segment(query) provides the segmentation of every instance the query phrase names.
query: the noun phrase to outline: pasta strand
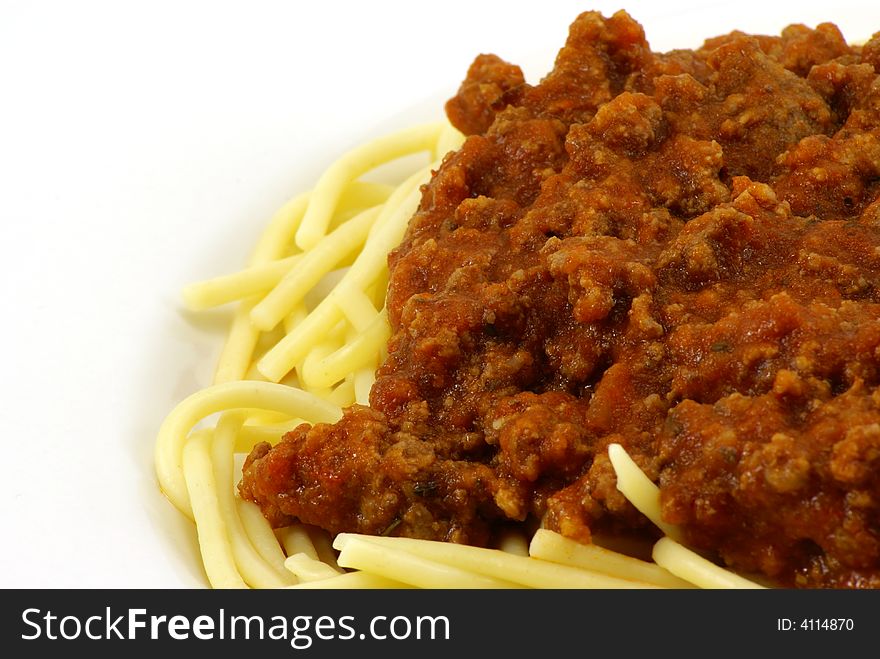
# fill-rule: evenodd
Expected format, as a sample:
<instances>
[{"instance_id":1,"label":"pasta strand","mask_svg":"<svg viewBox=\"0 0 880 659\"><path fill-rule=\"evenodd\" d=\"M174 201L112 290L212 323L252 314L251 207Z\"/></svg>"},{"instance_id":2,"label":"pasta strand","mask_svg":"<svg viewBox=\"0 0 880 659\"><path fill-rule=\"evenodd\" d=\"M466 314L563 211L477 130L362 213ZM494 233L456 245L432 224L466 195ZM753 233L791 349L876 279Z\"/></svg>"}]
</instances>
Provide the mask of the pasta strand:
<instances>
[{"instance_id":1,"label":"pasta strand","mask_svg":"<svg viewBox=\"0 0 880 659\"><path fill-rule=\"evenodd\" d=\"M296 244L303 249L311 249L324 235L334 208L345 185L349 182L381 164L405 155L434 148L441 131L442 123L405 129L391 135L381 137L351 150L330 166L320 178L314 189L313 198L302 220L295 236Z\"/></svg>"},{"instance_id":2,"label":"pasta strand","mask_svg":"<svg viewBox=\"0 0 880 659\"><path fill-rule=\"evenodd\" d=\"M161 489L175 506L185 514L193 517L182 466L182 455L189 431L202 419L212 414L230 409L253 408L273 410L285 413L292 417L300 417L312 422L334 422L341 417L341 409L337 406L317 398L299 389L272 383L248 381L242 381L215 385L193 394L179 404L166 418L159 431L156 444L155 459L157 474Z\"/></svg>"},{"instance_id":3,"label":"pasta strand","mask_svg":"<svg viewBox=\"0 0 880 659\"><path fill-rule=\"evenodd\" d=\"M222 520L209 449L213 431L206 429L196 433L183 452L183 468L186 474L186 486L192 505L192 513L197 525L199 545L208 579L214 588L247 588L246 584L237 571L231 545Z\"/></svg>"}]
</instances>

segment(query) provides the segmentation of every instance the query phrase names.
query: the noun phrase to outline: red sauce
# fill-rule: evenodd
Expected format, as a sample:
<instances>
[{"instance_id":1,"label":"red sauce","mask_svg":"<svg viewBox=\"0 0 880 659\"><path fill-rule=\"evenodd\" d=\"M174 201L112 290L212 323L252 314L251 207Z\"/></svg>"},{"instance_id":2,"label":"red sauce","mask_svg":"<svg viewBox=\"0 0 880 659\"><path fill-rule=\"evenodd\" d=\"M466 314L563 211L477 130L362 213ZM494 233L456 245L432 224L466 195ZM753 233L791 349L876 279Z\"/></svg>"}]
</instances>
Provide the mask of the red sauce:
<instances>
[{"instance_id":1,"label":"red sauce","mask_svg":"<svg viewBox=\"0 0 880 659\"><path fill-rule=\"evenodd\" d=\"M248 456L241 490L277 525L295 518L329 529L486 544L497 525L533 520L586 543L596 531L656 533L619 493L605 448L620 442L661 489L664 519L682 526L689 544L715 553L720 562L795 586L880 587L880 78L880 34L863 47L848 46L834 25L790 26L778 37L732 34L708 40L700 50L653 53L639 25L622 11L607 20L594 12L578 16L550 74L534 86L525 83L519 68L488 54L478 57L446 112L469 139L433 175L401 246L391 254L388 307L393 333L367 408L355 406L335 425L300 426L274 448L261 444Z\"/></svg>"}]
</instances>

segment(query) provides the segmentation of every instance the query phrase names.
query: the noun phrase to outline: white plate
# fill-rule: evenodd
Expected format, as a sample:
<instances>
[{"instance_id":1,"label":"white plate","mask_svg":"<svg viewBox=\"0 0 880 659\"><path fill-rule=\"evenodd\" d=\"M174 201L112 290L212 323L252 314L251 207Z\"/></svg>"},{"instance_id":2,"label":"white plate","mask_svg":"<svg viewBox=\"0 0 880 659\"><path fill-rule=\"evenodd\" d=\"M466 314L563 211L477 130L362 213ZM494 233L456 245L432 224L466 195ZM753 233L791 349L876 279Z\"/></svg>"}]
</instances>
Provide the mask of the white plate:
<instances>
[{"instance_id":1,"label":"white plate","mask_svg":"<svg viewBox=\"0 0 880 659\"><path fill-rule=\"evenodd\" d=\"M186 283L241 266L263 223L286 198L304 189L337 154L361 140L410 123L437 118L477 52L494 52L524 66L531 81L547 70L575 15L590 6L610 13L624 3L644 25L654 48L691 47L731 28L774 33L790 21L836 20L849 38L865 38L880 27L880 14L866 3L836 2L832 12L816 1L781 8L771 2L737 3L662 2L507 2L396 3L221 3L5 2L0 9L0 284L2 288L0 428L6 444L0 587L191 587L205 584L191 526L157 493L152 464L153 437L162 419L177 401L209 382L225 313L190 318L180 311L178 291Z\"/></svg>"}]
</instances>

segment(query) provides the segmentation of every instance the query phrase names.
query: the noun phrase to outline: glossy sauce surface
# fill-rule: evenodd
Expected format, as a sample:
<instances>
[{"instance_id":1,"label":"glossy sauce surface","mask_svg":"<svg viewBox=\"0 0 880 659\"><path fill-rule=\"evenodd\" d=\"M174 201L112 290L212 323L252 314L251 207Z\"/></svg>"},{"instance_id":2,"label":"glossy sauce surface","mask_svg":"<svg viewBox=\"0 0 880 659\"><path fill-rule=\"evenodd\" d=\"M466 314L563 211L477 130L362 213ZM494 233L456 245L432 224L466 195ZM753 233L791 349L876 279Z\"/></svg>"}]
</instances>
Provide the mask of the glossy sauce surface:
<instances>
[{"instance_id":1,"label":"glossy sauce surface","mask_svg":"<svg viewBox=\"0 0 880 659\"><path fill-rule=\"evenodd\" d=\"M296 517L334 532L351 531L487 544L498 525L536 519L568 536L588 542L593 532L656 533L617 490L605 447L620 442L661 489L664 518L683 527L690 545L714 552L721 562L796 586L880 587L880 78L880 36L861 47L848 46L834 25L788 27L779 38L733 34L711 39L696 51L651 52L641 26L622 11L609 19L590 12L577 18L551 72L538 85L525 84L519 68L490 55L478 56L446 113L469 138L435 173L401 246L390 255L389 315L394 333L367 407L352 407L338 424L296 428L275 447L259 445L247 460L241 491L277 525Z\"/></svg>"}]
</instances>

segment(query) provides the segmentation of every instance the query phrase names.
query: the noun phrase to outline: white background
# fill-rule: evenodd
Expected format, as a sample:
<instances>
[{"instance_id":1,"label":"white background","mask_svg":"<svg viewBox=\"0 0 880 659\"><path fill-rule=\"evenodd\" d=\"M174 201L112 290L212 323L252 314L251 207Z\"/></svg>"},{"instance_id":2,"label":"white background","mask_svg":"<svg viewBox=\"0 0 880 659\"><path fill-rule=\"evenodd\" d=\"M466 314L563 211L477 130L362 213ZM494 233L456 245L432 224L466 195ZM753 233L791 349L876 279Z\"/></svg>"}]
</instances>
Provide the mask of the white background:
<instances>
[{"instance_id":1,"label":"white background","mask_svg":"<svg viewBox=\"0 0 880 659\"><path fill-rule=\"evenodd\" d=\"M577 13L594 7L608 14L624 5L644 26L654 48L694 47L704 38L734 29L775 32L789 22L837 21L848 38L861 40L880 28L880 11L873 2L799 3L732 3L603 1L413 2L33 2L0 0L0 368L0 435L4 444L0 576L1 587L187 587L204 585L191 528L158 493L152 469L153 440L161 420L177 401L209 382L225 314L191 317L181 311L178 294L181 285L240 267L266 218L286 199L305 188L336 155L364 139L417 121L439 118L442 101L453 94L475 54L490 51L524 66L531 82L547 70Z\"/></svg>"}]
</instances>

